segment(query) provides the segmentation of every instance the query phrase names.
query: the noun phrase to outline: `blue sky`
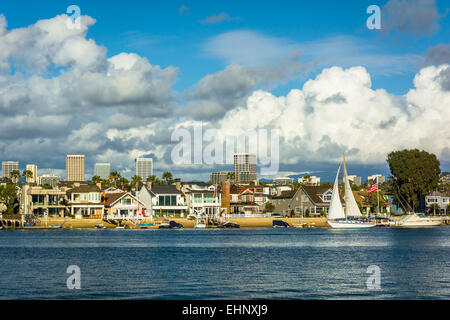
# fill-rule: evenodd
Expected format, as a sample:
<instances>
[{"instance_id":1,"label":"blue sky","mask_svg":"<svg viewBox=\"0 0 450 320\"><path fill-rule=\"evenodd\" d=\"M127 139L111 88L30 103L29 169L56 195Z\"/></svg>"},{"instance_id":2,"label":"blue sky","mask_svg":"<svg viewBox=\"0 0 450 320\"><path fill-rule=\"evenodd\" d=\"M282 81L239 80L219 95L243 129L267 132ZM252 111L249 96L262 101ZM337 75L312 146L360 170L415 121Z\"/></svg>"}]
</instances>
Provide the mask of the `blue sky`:
<instances>
[{"instance_id":1,"label":"blue sky","mask_svg":"<svg viewBox=\"0 0 450 320\"><path fill-rule=\"evenodd\" d=\"M356 66L363 66L370 75L372 90L383 89L401 99L414 87L413 80L420 70L427 66L426 59L430 48L450 44L450 30L449 7L447 1L420 0L406 0L408 11L398 12L400 0L382 1L323 0L319 1L148 1L124 1L3 1L0 5L0 13L6 17L9 30L28 27L43 19L51 19L65 12L68 6L74 4L79 6L82 14L94 18L97 22L90 27L86 39L93 39L97 45L105 48L107 59L123 53L134 53L163 69L174 67L177 71L170 88L175 110L181 111L194 102L185 96L194 95L201 82L207 75L216 75L231 65L236 64L253 71L291 62L292 54L297 54L296 63L297 69L282 76L256 81L248 92L238 100L218 101L224 105L239 104L259 88L276 96L287 96L292 89L301 89L308 80L314 79L327 68L337 66L345 69ZM310 159L302 162L282 164L286 172L313 170L324 172L328 162L329 170L325 175L328 180L335 169L335 163ZM381 159L386 157L382 154L372 163L357 160L356 173L365 176L376 171L388 174L387 166ZM374 4L383 8L381 18L382 30L370 30L366 27L367 7ZM448 170L448 132L444 132L443 146L438 150L443 157L443 169ZM67 136L83 128L83 123L77 118L72 118ZM56 167L59 171L65 167L63 161L43 160L42 168ZM38 74L46 78L59 77L61 70L70 70L70 66L60 65L50 74ZM106 145L103 153L92 153L90 166L105 157ZM226 113L207 120L213 125L226 117ZM183 121L183 116L176 112L171 115L171 122ZM7 146L0 147L2 159L7 156ZM148 154L157 157L153 149L159 146L152 145ZM31 162L32 158L24 156L20 161ZM130 170L130 164L124 164L121 169ZM103 113L99 112L91 118L98 119ZM403 145L408 148L416 145L412 142ZM207 175L206 168L200 176L204 179ZM28 71L24 66L21 70L26 75ZM40 138L38 133L29 139ZM415 141L426 141L418 136ZM81 148L77 151L90 154ZM15 74L14 66L9 73ZM184 175L181 168L179 174Z\"/></svg>"},{"instance_id":2,"label":"blue sky","mask_svg":"<svg viewBox=\"0 0 450 320\"><path fill-rule=\"evenodd\" d=\"M81 9L81 14L93 17L98 21L89 31L89 36L98 43L107 47L109 56L124 52L134 52L147 57L151 63L163 66L175 65L181 69L175 88L180 91L192 86L206 74L223 69L229 62L205 50L209 40L222 33L241 30L248 30L264 36L282 39L293 46L311 42L323 42L332 37L351 37L355 45L368 48L366 53L393 55L423 55L431 45L450 42L450 20L446 17L440 21L440 30L431 36L417 38L403 35L387 36L377 31L369 30L365 26L368 16L366 9L369 5L376 4L382 7L387 1L324 0L320 1L279 1L275 3L267 0L250 1L144 1L140 0L120 1L25 1L20 5L13 1L1 2L0 11L7 16L9 28L28 26L39 19L50 18L63 13L70 4L77 4ZM397 74L389 74L381 73L373 77L373 88L389 88L390 92L399 94L404 93L410 88L415 73L421 65L417 65L416 69L403 70ZM231 18L217 23L201 23L206 17L225 13ZM297 80L283 86L279 93L285 92L294 86L300 86L303 81ZM446 13L445 1L437 1L438 12ZM330 51L327 58L331 61L341 61L341 57ZM185 11L179 10L183 7L187 7ZM305 59L315 59L309 56Z\"/></svg>"}]
</instances>

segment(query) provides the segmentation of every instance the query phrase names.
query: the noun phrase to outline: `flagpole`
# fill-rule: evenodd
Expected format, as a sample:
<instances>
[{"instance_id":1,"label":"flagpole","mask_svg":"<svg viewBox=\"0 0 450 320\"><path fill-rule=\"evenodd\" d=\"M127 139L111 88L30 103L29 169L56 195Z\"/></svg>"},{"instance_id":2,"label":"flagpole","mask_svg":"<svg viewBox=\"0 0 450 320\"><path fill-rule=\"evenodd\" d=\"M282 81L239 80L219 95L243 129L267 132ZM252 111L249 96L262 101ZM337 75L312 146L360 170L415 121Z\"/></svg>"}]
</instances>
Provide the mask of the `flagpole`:
<instances>
[{"instance_id":1,"label":"flagpole","mask_svg":"<svg viewBox=\"0 0 450 320\"><path fill-rule=\"evenodd\" d=\"M377 185L377 195L378 209L378 214L380 214L380 210L379 197L379 189Z\"/></svg>"}]
</instances>

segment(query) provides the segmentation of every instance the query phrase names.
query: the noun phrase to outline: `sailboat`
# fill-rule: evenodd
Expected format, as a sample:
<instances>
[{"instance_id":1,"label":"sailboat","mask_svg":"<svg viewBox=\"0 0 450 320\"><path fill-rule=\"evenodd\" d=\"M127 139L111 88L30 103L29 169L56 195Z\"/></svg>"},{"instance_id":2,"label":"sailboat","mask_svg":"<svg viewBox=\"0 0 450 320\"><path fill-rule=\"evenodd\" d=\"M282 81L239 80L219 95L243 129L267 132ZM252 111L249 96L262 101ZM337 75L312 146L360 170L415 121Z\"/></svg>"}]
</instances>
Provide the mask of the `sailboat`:
<instances>
[{"instance_id":1,"label":"sailboat","mask_svg":"<svg viewBox=\"0 0 450 320\"><path fill-rule=\"evenodd\" d=\"M341 167L340 165L338 169L333 187L327 222L332 228L345 229L355 229L376 227L376 224L372 222L368 222L356 219L349 220L348 217L361 218L362 216L351 189L348 177L345 160L345 152L343 158L344 180L344 190L345 212L342 205L339 194L339 175Z\"/></svg>"}]
</instances>

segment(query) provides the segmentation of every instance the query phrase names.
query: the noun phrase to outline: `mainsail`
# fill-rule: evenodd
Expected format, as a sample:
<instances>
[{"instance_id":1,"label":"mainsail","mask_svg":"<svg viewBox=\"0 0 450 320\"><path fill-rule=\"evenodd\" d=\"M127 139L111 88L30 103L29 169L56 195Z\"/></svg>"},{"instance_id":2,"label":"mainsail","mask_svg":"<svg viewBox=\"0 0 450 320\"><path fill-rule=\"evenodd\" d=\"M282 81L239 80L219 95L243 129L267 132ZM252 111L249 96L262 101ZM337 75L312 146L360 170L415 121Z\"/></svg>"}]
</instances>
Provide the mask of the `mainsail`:
<instances>
[{"instance_id":1,"label":"mainsail","mask_svg":"<svg viewBox=\"0 0 450 320\"><path fill-rule=\"evenodd\" d=\"M328 214L328 218L331 219L344 219L345 215L340 199L338 187L338 179L340 171L340 167L339 166L334 184L332 192L332 196Z\"/></svg>"},{"instance_id":2,"label":"mainsail","mask_svg":"<svg viewBox=\"0 0 450 320\"><path fill-rule=\"evenodd\" d=\"M361 217L362 215L357 204L352 191L350 185L348 177L347 172L345 161L345 153L344 155L344 173L345 195L345 208L346 206L345 212L346 216Z\"/></svg>"}]
</instances>

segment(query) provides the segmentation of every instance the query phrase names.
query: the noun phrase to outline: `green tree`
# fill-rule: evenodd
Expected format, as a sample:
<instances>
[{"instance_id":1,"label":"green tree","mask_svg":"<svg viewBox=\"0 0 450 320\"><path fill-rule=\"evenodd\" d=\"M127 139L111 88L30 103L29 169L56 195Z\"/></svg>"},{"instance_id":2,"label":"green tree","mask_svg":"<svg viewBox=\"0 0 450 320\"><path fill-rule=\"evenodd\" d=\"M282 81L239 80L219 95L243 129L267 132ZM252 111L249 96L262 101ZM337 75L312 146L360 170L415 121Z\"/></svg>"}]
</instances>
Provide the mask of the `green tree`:
<instances>
[{"instance_id":1,"label":"green tree","mask_svg":"<svg viewBox=\"0 0 450 320\"><path fill-rule=\"evenodd\" d=\"M93 176L91 179L92 182L95 183L101 182L101 177L99 176Z\"/></svg>"},{"instance_id":2,"label":"green tree","mask_svg":"<svg viewBox=\"0 0 450 320\"><path fill-rule=\"evenodd\" d=\"M30 178L31 179L35 178L33 176L33 172L30 170L24 170L22 174L22 175L26 180L27 182Z\"/></svg>"},{"instance_id":3,"label":"green tree","mask_svg":"<svg viewBox=\"0 0 450 320\"><path fill-rule=\"evenodd\" d=\"M272 212L275 210L275 206L271 203L273 202L267 202L265 205L264 212Z\"/></svg>"},{"instance_id":4,"label":"green tree","mask_svg":"<svg viewBox=\"0 0 450 320\"><path fill-rule=\"evenodd\" d=\"M124 178L126 177L121 177L118 181L119 184L122 190L128 190L129 188L129 183L128 179Z\"/></svg>"},{"instance_id":5,"label":"green tree","mask_svg":"<svg viewBox=\"0 0 450 320\"><path fill-rule=\"evenodd\" d=\"M131 183L133 187L134 186L138 185L138 189L143 185L142 180L143 179L139 176L137 175L133 175Z\"/></svg>"},{"instance_id":6,"label":"green tree","mask_svg":"<svg viewBox=\"0 0 450 320\"><path fill-rule=\"evenodd\" d=\"M165 171L162 175L162 179L165 179L167 184L169 184L169 183L172 179L172 173L166 171L166 173Z\"/></svg>"},{"instance_id":7,"label":"green tree","mask_svg":"<svg viewBox=\"0 0 450 320\"><path fill-rule=\"evenodd\" d=\"M117 183L121 176L117 171L112 171L109 176L110 181L114 184L114 187L117 187Z\"/></svg>"},{"instance_id":8,"label":"green tree","mask_svg":"<svg viewBox=\"0 0 450 320\"><path fill-rule=\"evenodd\" d=\"M235 172L227 172L227 178L230 182L234 182L235 180Z\"/></svg>"},{"instance_id":9,"label":"green tree","mask_svg":"<svg viewBox=\"0 0 450 320\"><path fill-rule=\"evenodd\" d=\"M17 183L21 176L20 171L18 170L11 170L9 174L9 178L15 183Z\"/></svg>"},{"instance_id":10,"label":"green tree","mask_svg":"<svg viewBox=\"0 0 450 320\"><path fill-rule=\"evenodd\" d=\"M446 213L449 214L450 212L450 203L449 203L446 208Z\"/></svg>"},{"instance_id":11,"label":"green tree","mask_svg":"<svg viewBox=\"0 0 450 320\"><path fill-rule=\"evenodd\" d=\"M154 182L156 181L156 176L154 175L150 175L152 176L147 177L147 181Z\"/></svg>"},{"instance_id":12,"label":"green tree","mask_svg":"<svg viewBox=\"0 0 450 320\"><path fill-rule=\"evenodd\" d=\"M421 196L425 196L429 192L436 189L440 178L440 163L435 155L425 151L421 151L417 149L405 150L392 152L388 154L387 160L392 177L394 194L400 202L405 201L413 208L418 207Z\"/></svg>"},{"instance_id":13,"label":"green tree","mask_svg":"<svg viewBox=\"0 0 450 320\"><path fill-rule=\"evenodd\" d=\"M13 184L8 184L4 185L0 185L0 202L4 203L8 206L12 205L14 201L17 197L17 193L16 186Z\"/></svg>"}]
</instances>

